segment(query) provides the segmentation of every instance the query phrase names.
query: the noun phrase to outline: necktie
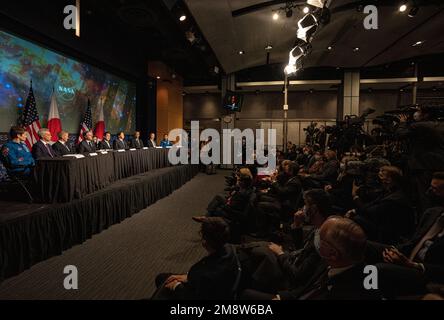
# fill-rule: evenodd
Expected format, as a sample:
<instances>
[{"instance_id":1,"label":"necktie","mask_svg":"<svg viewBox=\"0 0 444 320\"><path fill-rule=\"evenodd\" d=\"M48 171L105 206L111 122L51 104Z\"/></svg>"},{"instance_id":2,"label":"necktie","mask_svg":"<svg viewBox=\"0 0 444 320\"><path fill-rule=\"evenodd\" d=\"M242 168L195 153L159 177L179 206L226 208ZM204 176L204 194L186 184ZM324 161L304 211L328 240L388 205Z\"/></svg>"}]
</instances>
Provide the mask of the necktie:
<instances>
[{"instance_id":1,"label":"necktie","mask_svg":"<svg viewBox=\"0 0 444 320\"><path fill-rule=\"evenodd\" d=\"M416 246L411 253L410 258L412 260L414 260L418 253L422 248L423 247L425 242L432 239L442 231L444 227L444 214L441 214L433 225L429 230L423 237Z\"/></svg>"},{"instance_id":2,"label":"necktie","mask_svg":"<svg viewBox=\"0 0 444 320\"><path fill-rule=\"evenodd\" d=\"M52 154L50 146L47 144L45 144L46 147L51 158L52 156L53 158L53 154Z\"/></svg>"}]
</instances>

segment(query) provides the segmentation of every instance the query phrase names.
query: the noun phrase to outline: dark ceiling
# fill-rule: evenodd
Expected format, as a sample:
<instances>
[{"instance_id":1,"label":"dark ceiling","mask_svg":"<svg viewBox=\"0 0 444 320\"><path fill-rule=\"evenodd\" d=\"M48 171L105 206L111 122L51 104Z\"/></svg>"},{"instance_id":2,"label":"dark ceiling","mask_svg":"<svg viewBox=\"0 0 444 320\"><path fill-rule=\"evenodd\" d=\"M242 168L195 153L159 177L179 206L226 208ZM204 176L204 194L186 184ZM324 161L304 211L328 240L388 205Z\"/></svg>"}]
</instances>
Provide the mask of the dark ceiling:
<instances>
[{"instance_id":1,"label":"dark ceiling","mask_svg":"<svg viewBox=\"0 0 444 320\"><path fill-rule=\"evenodd\" d=\"M332 0L329 8L331 13L330 23L326 24L316 33L312 42L312 52L304 59L303 68L321 67L361 68L388 64L395 61L444 52L444 35L443 31L444 11L444 0L414 0L419 6L419 10L413 18L408 16L409 9L403 14L398 9L402 1L394 0ZM268 63L280 65L288 61L288 55L296 39L297 23L304 15L302 8L306 5L306 1L227 0L184 0L192 13L225 70L229 73L262 66ZM365 4L374 4L379 9L379 30L366 30L363 25L365 15L362 9ZM293 10L292 16L287 18L282 11L278 20L272 20L272 14L290 2L302 4ZM422 46L412 47L418 41L425 41ZM271 45L273 50L265 51L266 45ZM241 15L235 14L240 10L246 13ZM239 55L240 50L245 51L244 55ZM358 47L360 51L352 51ZM271 54L267 60L267 52ZM331 50L326 49L331 46Z\"/></svg>"},{"instance_id":2,"label":"dark ceiling","mask_svg":"<svg viewBox=\"0 0 444 320\"><path fill-rule=\"evenodd\" d=\"M77 38L72 30L68 31L63 28L63 8L68 4L74 4L75 1L46 0L32 1L16 0L2 3L0 13L4 15L0 21L0 27L9 31L39 42L77 58L92 62L113 71L129 77L142 77L147 75L147 60L161 60L170 66L174 72L184 76L186 80L205 83L207 82L216 83L219 76L212 71L217 62L208 45L204 51L198 50L187 41L177 14L177 1L161 0L81 0L81 37ZM201 45L205 44L202 38ZM190 23L191 17L186 23Z\"/></svg>"}]
</instances>

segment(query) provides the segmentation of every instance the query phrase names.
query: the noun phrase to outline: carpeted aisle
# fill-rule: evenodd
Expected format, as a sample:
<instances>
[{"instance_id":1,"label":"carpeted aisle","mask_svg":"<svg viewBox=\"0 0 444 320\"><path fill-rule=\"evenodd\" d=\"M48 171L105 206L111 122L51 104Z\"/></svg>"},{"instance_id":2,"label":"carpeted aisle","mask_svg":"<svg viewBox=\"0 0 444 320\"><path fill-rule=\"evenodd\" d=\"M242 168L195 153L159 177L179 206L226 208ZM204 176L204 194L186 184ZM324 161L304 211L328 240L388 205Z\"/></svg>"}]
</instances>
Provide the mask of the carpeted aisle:
<instances>
[{"instance_id":1,"label":"carpeted aisle","mask_svg":"<svg viewBox=\"0 0 444 320\"><path fill-rule=\"evenodd\" d=\"M190 266L205 254L198 236L199 225L191 220L191 216L204 213L206 206L214 195L223 191L225 171L213 176L200 174L172 194L119 224L113 226L80 245L74 247L61 255L40 263L19 275L6 280L0 284L0 299L142 299L150 297L154 290L154 278L158 273L167 271L186 272ZM79 272L79 290L64 290L63 283L64 277L63 270L66 265L75 265Z\"/></svg>"}]
</instances>

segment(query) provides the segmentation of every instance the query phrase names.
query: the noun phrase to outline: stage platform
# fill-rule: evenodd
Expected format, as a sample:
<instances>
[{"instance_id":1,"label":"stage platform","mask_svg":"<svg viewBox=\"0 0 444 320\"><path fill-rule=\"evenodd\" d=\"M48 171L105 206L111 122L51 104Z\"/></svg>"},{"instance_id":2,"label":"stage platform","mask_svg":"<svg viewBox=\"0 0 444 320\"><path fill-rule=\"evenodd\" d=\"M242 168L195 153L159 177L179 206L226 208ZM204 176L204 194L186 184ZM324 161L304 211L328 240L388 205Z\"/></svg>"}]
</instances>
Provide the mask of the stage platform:
<instances>
[{"instance_id":1,"label":"stage platform","mask_svg":"<svg viewBox=\"0 0 444 320\"><path fill-rule=\"evenodd\" d=\"M37 263L59 254L77 244L81 243L111 226L120 222L170 194L195 176L199 171L198 166L190 165L183 165L159 169L118 181L99 191L89 195L85 198L68 203L51 205L45 204L30 204L6 201L0 201L0 282L9 277L16 275Z\"/></svg>"}]
</instances>

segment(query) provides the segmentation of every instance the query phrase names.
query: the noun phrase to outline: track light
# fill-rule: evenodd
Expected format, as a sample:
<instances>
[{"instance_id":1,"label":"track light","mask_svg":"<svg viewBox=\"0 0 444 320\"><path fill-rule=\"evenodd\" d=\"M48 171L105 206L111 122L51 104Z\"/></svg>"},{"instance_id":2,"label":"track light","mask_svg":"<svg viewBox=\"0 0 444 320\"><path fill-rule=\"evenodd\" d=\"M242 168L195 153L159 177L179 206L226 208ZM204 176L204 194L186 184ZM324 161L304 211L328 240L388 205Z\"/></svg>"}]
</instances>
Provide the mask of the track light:
<instances>
[{"instance_id":1,"label":"track light","mask_svg":"<svg viewBox=\"0 0 444 320\"><path fill-rule=\"evenodd\" d=\"M309 42L316 31L318 26L318 22L316 18L313 14L308 14L305 16L300 20L298 22L297 38L302 40L306 42Z\"/></svg>"},{"instance_id":2,"label":"track light","mask_svg":"<svg viewBox=\"0 0 444 320\"><path fill-rule=\"evenodd\" d=\"M179 19L181 22L185 21L187 19L186 15L181 15Z\"/></svg>"},{"instance_id":3,"label":"track light","mask_svg":"<svg viewBox=\"0 0 444 320\"><path fill-rule=\"evenodd\" d=\"M416 6L413 6L409 12L408 16L411 18L415 17L419 10L419 7L415 5Z\"/></svg>"},{"instance_id":4,"label":"track light","mask_svg":"<svg viewBox=\"0 0 444 320\"><path fill-rule=\"evenodd\" d=\"M290 51L289 56L289 62L287 66L285 67L284 72L288 75L296 73L298 69L297 66L297 61L305 55L305 53L304 49L299 46L296 46Z\"/></svg>"},{"instance_id":5,"label":"track light","mask_svg":"<svg viewBox=\"0 0 444 320\"><path fill-rule=\"evenodd\" d=\"M310 11L309 6L308 8L307 6L303 8L303 12L304 14L308 14Z\"/></svg>"},{"instance_id":6,"label":"track light","mask_svg":"<svg viewBox=\"0 0 444 320\"><path fill-rule=\"evenodd\" d=\"M307 0L307 4L313 6L320 8L323 8L325 4L328 1L326 0Z\"/></svg>"},{"instance_id":7,"label":"track light","mask_svg":"<svg viewBox=\"0 0 444 320\"><path fill-rule=\"evenodd\" d=\"M278 20L279 18L279 14L278 13L274 13L273 16L273 20Z\"/></svg>"},{"instance_id":8,"label":"track light","mask_svg":"<svg viewBox=\"0 0 444 320\"><path fill-rule=\"evenodd\" d=\"M400 5L399 10L401 12L405 12L407 10L407 6L404 2L404 4Z\"/></svg>"}]
</instances>

